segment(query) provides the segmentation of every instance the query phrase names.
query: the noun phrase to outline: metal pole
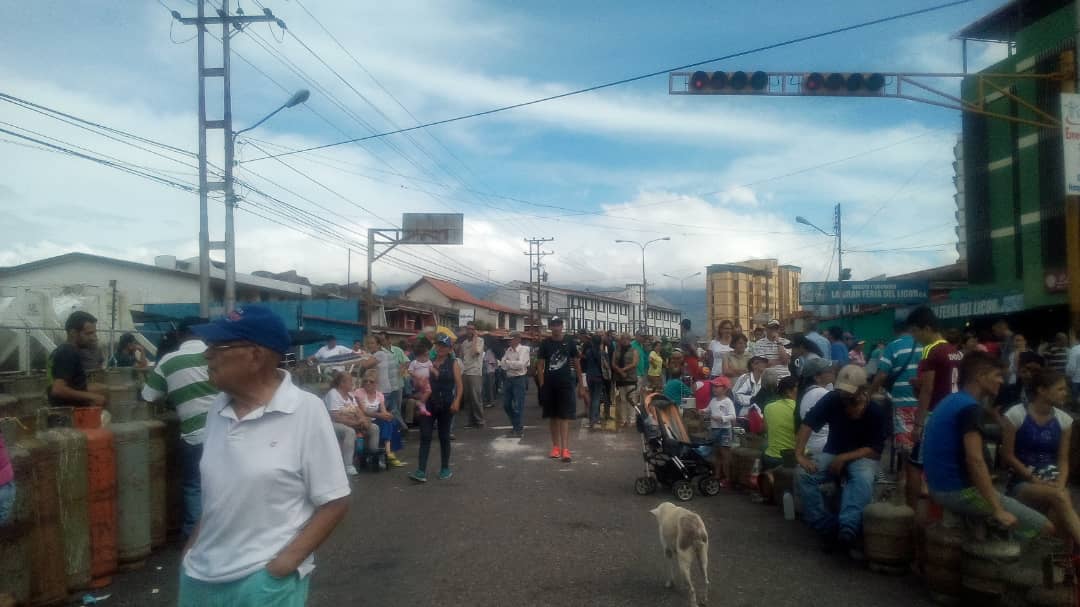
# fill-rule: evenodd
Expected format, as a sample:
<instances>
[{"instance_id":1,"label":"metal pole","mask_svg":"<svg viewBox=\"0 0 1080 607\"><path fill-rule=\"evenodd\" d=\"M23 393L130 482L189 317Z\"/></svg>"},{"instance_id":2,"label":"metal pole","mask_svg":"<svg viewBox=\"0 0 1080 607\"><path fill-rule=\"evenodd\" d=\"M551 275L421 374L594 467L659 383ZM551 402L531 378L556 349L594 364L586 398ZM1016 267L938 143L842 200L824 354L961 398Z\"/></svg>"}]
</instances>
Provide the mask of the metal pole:
<instances>
[{"instance_id":1,"label":"metal pole","mask_svg":"<svg viewBox=\"0 0 1080 607\"><path fill-rule=\"evenodd\" d=\"M840 291L840 314L844 315L844 307L842 299L843 295L843 274L842 251L842 229L841 206L838 202L835 207L834 227L837 243L837 252L839 268L838 271L838 279Z\"/></svg>"},{"instance_id":2,"label":"metal pole","mask_svg":"<svg viewBox=\"0 0 1080 607\"><path fill-rule=\"evenodd\" d=\"M347 248L347 279L345 287L346 287L346 296L347 298L350 291L351 279L351 248Z\"/></svg>"},{"instance_id":3,"label":"metal pole","mask_svg":"<svg viewBox=\"0 0 1080 607\"><path fill-rule=\"evenodd\" d=\"M222 0L222 16L227 18L222 24L223 80L223 112L225 156L224 162L225 220L225 282L224 303L225 313L234 311L236 301L235 282L235 237L234 214L236 203L233 180L234 158L234 139L232 125L231 100L230 47L230 39L229 0Z\"/></svg>"},{"instance_id":4,"label":"metal pole","mask_svg":"<svg viewBox=\"0 0 1080 607\"><path fill-rule=\"evenodd\" d=\"M209 233L208 222L208 192L205 87L205 32L201 22L205 15L205 0L198 0L197 5L199 24L196 25L198 44L197 78L198 82L198 155L199 177L199 226L199 277L200 299L200 317L209 318L210 292Z\"/></svg>"},{"instance_id":5,"label":"metal pole","mask_svg":"<svg viewBox=\"0 0 1080 607\"><path fill-rule=\"evenodd\" d=\"M373 320L373 312L372 308L374 299L372 273L373 265L373 261L375 253L374 248L374 229L368 228L367 255L367 274L365 300L365 336L371 334L371 327Z\"/></svg>"},{"instance_id":6,"label":"metal pole","mask_svg":"<svg viewBox=\"0 0 1080 607\"><path fill-rule=\"evenodd\" d=\"M641 246L642 258L642 282L640 295L641 297L641 327L647 331L647 288L646 281L645 258L645 249L647 244Z\"/></svg>"}]
</instances>

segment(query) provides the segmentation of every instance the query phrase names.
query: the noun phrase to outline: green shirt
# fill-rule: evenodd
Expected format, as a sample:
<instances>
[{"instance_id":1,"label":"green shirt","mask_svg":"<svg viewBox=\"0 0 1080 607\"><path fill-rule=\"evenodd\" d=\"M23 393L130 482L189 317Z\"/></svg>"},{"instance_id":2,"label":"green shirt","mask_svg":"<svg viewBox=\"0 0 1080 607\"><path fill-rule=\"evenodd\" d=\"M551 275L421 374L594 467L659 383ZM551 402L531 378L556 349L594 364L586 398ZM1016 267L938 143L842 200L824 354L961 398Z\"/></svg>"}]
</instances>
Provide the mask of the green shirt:
<instances>
[{"instance_id":1,"label":"green shirt","mask_svg":"<svg viewBox=\"0 0 1080 607\"><path fill-rule=\"evenodd\" d=\"M642 345L636 339L631 342L631 346L638 352L638 362L636 372L637 376L640 377L646 376L649 363L648 359L649 359L648 353Z\"/></svg>"},{"instance_id":2,"label":"green shirt","mask_svg":"<svg viewBox=\"0 0 1080 607\"><path fill-rule=\"evenodd\" d=\"M764 415L767 426L767 447L764 453L769 457L779 459L783 450L795 448L795 415L796 405L793 399L777 399L765 406Z\"/></svg>"}]
</instances>

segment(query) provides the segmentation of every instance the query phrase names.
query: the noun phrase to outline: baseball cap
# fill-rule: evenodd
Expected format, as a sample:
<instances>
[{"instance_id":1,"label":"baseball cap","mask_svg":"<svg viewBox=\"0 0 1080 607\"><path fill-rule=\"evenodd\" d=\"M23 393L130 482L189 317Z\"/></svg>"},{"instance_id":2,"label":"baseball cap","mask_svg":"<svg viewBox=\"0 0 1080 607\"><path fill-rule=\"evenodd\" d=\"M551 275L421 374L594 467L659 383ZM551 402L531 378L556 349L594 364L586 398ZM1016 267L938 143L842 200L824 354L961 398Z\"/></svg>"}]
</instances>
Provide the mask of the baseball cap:
<instances>
[{"instance_id":1,"label":"baseball cap","mask_svg":"<svg viewBox=\"0 0 1080 607\"><path fill-rule=\"evenodd\" d=\"M834 387L839 390L852 394L855 394L860 388L865 386L867 382L867 376L866 372L862 367L855 365L845 365L838 373Z\"/></svg>"},{"instance_id":2,"label":"baseball cap","mask_svg":"<svg viewBox=\"0 0 1080 607\"><path fill-rule=\"evenodd\" d=\"M558 325L563 325L563 320L560 316L554 316L549 319L548 324L549 326Z\"/></svg>"},{"instance_id":3,"label":"baseball cap","mask_svg":"<svg viewBox=\"0 0 1080 607\"><path fill-rule=\"evenodd\" d=\"M521 333L518 331L512 331L508 334L510 339L519 338L521 337Z\"/></svg>"},{"instance_id":4,"label":"baseball cap","mask_svg":"<svg viewBox=\"0 0 1080 607\"><path fill-rule=\"evenodd\" d=\"M191 328L193 332L207 342L218 343L233 341L248 341L282 354L286 353L291 345L291 340L287 329L282 319L266 306L253 304L239 307L221 318L206 324L196 325Z\"/></svg>"},{"instance_id":5,"label":"baseball cap","mask_svg":"<svg viewBox=\"0 0 1080 607\"><path fill-rule=\"evenodd\" d=\"M708 381L708 383L715 386L719 385L729 389L731 388L731 382L729 378L721 375L722 376L717 376Z\"/></svg>"},{"instance_id":6,"label":"baseball cap","mask_svg":"<svg viewBox=\"0 0 1080 607\"><path fill-rule=\"evenodd\" d=\"M801 376L805 378L812 378L829 369L832 365L828 360L821 358L809 358L803 363L801 371Z\"/></svg>"},{"instance_id":7,"label":"baseball cap","mask_svg":"<svg viewBox=\"0 0 1080 607\"><path fill-rule=\"evenodd\" d=\"M749 359L748 364L751 364L756 361L759 360L763 362L768 363L768 359L767 358L763 356L762 356L757 355L753 356Z\"/></svg>"},{"instance_id":8,"label":"baseball cap","mask_svg":"<svg viewBox=\"0 0 1080 607\"><path fill-rule=\"evenodd\" d=\"M453 345L451 339L448 335L440 333L435 337L435 343L439 345L450 347Z\"/></svg>"},{"instance_id":9,"label":"baseball cap","mask_svg":"<svg viewBox=\"0 0 1080 607\"><path fill-rule=\"evenodd\" d=\"M771 319L767 324L768 327L777 327L781 326L780 320L776 319Z\"/></svg>"}]
</instances>

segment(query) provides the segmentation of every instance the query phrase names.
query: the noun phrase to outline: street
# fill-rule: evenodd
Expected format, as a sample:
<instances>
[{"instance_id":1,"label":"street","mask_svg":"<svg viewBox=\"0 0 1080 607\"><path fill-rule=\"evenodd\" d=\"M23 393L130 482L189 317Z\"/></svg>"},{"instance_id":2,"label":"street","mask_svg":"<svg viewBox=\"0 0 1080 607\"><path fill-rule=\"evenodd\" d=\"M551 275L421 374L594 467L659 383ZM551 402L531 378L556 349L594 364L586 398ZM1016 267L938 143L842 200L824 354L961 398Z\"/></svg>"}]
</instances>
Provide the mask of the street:
<instances>
[{"instance_id":1,"label":"street","mask_svg":"<svg viewBox=\"0 0 1080 607\"><path fill-rule=\"evenodd\" d=\"M542 428L534 390L528 393L526 438L521 442L504 438L502 408L487 409L489 428L482 430L457 429L452 460L455 476L448 481L433 480L418 486L404 476L410 467L375 474L363 472L353 482L353 503L346 519L317 554L308 604L395 607L402 605L541 606L686 605L685 592L664 589L666 571L655 522L648 510L670 497L662 491L644 498L633 493L633 479L641 473L639 435L633 430L621 434L573 432L573 464L548 460L549 439ZM808 596L824 604L896 606L931 605L921 582L913 577L892 578L875 574L841 556L824 556L811 533L799 523L785 522L778 508L754 505L744 493L726 491L714 498L697 496L686 505L702 515L710 534L711 605L760 605L804 607ZM113 585L95 595L111 594L107 606L173 604L176 596L179 546L155 553L142 570L115 576ZM418 434L410 432L404 460L415 465ZM437 469L437 439L431 455Z\"/></svg>"}]
</instances>

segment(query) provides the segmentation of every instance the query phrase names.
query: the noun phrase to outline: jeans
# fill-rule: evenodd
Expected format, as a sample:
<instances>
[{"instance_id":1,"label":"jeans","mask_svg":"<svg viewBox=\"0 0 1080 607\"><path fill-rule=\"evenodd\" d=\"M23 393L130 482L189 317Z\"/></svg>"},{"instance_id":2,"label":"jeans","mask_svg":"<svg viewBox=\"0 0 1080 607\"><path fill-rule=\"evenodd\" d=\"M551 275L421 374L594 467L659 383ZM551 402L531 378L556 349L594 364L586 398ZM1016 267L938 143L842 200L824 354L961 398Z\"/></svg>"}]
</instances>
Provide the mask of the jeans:
<instances>
[{"instance_id":1,"label":"jeans","mask_svg":"<svg viewBox=\"0 0 1080 607\"><path fill-rule=\"evenodd\" d=\"M199 466L203 450L203 444L191 445L181 439L179 451L182 479L182 490L184 509L184 513L181 532L184 537L190 537L201 516L201 479Z\"/></svg>"},{"instance_id":2,"label":"jeans","mask_svg":"<svg viewBox=\"0 0 1080 607\"><path fill-rule=\"evenodd\" d=\"M440 446L441 469L449 469L451 446L450 436L452 415L448 406L444 405L433 411L431 416L419 416L420 440L418 470L426 472L434 429L437 422Z\"/></svg>"},{"instance_id":3,"label":"jeans","mask_svg":"<svg viewBox=\"0 0 1080 607\"><path fill-rule=\"evenodd\" d=\"M0 525L6 524L14 515L14 509L16 494L16 489L15 482L12 481L0 486Z\"/></svg>"},{"instance_id":4,"label":"jeans","mask_svg":"<svg viewBox=\"0 0 1080 607\"><path fill-rule=\"evenodd\" d=\"M395 421L403 431L407 430L407 426L403 418L401 410L401 400L402 392L400 389L389 392L383 394L387 411L394 415Z\"/></svg>"},{"instance_id":5,"label":"jeans","mask_svg":"<svg viewBox=\"0 0 1080 607\"><path fill-rule=\"evenodd\" d=\"M798 470L798 487L803 507L803 518L814 530L823 535L829 535L837 531L838 526L841 533L858 534L861 529L863 509L872 501L874 484L878 466L878 461L872 459L864 458L849 462L843 471L841 480L845 481L841 495L841 503L839 516L834 515L826 510L819 485L830 480L838 480L827 469L835 456L827 453L819 453L812 456L819 471L811 474L801 467Z\"/></svg>"},{"instance_id":6,"label":"jeans","mask_svg":"<svg viewBox=\"0 0 1080 607\"><path fill-rule=\"evenodd\" d=\"M197 580L186 575L181 566L181 576L177 604L181 607L302 607L306 605L310 580L310 576L302 578L295 572L283 578L275 578L264 568L246 577L230 582L214 583Z\"/></svg>"},{"instance_id":7,"label":"jeans","mask_svg":"<svg viewBox=\"0 0 1080 607\"><path fill-rule=\"evenodd\" d=\"M587 378L590 399L589 414L589 421L594 424L599 423L600 419L600 407L601 401L604 395L604 381L602 377L595 378Z\"/></svg>"},{"instance_id":8,"label":"jeans","mask_svg":"<svg viewBox=\"0 0 1080 607\"><path fill-rule=\"evenodd\" d=\"M524 375L514 377L508 377L505 384L504 397L504 408L514 431L519 432L523 430L522 417L525 399L525 393L527 386L527 377Z\"/></svg>"}]
</instances>

